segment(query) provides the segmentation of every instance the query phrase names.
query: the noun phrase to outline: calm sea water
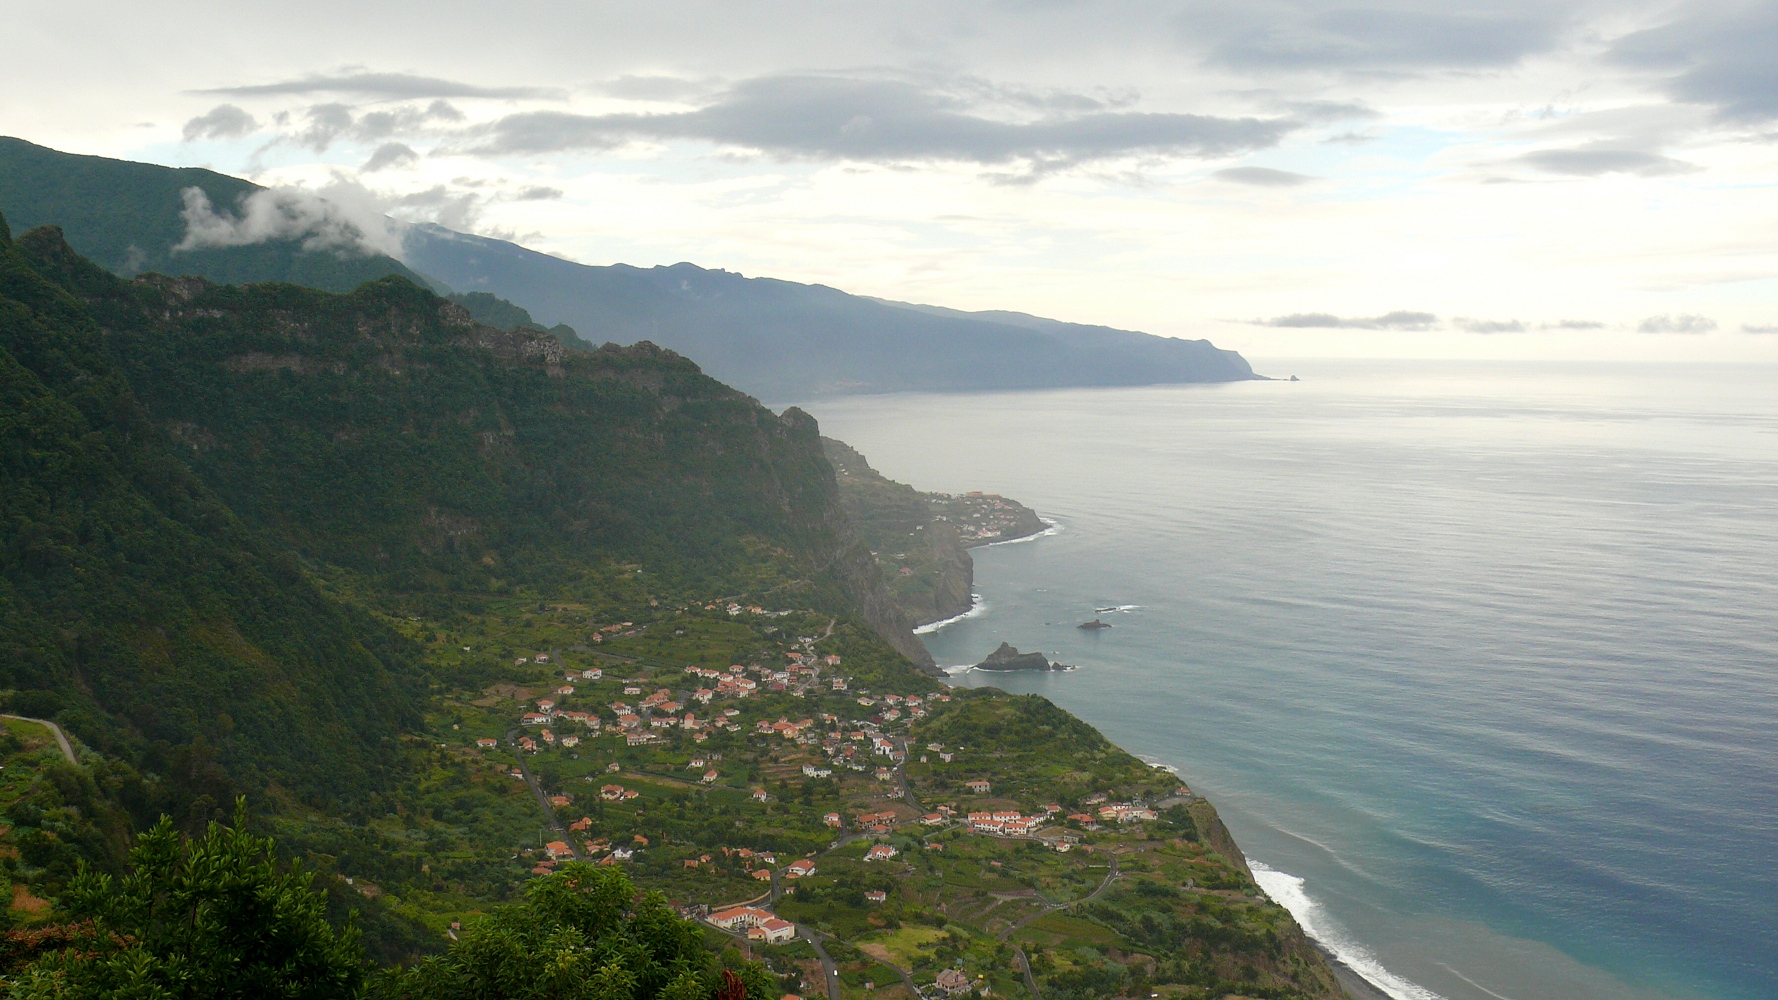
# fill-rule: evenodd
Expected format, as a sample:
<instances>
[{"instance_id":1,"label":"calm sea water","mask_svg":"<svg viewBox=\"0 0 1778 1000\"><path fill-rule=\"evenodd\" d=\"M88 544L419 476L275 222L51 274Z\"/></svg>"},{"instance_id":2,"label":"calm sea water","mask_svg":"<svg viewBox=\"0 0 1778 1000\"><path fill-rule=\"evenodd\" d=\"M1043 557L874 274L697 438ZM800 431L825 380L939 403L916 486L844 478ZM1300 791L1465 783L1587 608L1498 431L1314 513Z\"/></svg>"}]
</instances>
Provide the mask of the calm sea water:
<instances>
[{"instance_id":1,"label":"calm sea water","mask_svg":"<svg viewBox=\"0 0 1778 1000\"><path fill-rule=\"evenodd\" d=\"M811 405L825 432L858 446L883 473L924 489L997 491L1023 500L1060 525L1048 538L975 550L981 612L924 637L942 665L972 664L1004 640L1080 666L1057 676L958 674L956 681L1041 693L1092 722L1127 749L1168 765L1217 804L1270 890L1318 937L1398 998L1778 998L1778 368L1321 362L1267 363L1262 370L1303 376L1301 383L844 399ZM1114 628L1095 634L1074 627L1106 607Z\"/></svg>"}]
</instances>

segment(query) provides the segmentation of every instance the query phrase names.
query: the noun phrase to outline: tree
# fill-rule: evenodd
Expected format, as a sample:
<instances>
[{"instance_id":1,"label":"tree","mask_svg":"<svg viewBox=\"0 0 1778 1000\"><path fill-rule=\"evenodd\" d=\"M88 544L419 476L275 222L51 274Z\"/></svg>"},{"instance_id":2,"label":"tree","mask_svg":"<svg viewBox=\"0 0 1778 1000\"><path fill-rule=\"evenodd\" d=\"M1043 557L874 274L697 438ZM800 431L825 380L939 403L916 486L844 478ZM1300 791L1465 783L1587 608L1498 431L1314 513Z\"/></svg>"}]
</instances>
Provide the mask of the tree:
<instances>
[{"instance_id":1,"label":"tree","mask_svg":"<svg viewBox=\"0 0 1778 1000\"><path fill-rule=\"evenodd\" d=\"M657 892L639 897L628 875L620 868L575 862L531 883L523 903L503 908L473 922L444 956L378 975L369 992L378 1000L714 1000L724 982L745 984L744 996L732 1000L777 1000L781 992L772 976L754 963L720 978L697 925L673 913Z\"/></svg>"},{"instance_id":2,"label":"tree","mask_svg":"<svg viewBox=\"0 0 1778 1000\"><path fill-rule=\"evenodd\" d=\"M325 919L325 898L311 887L312 876L298 869L280 873L273 862L273 842L247 833L245 800L237 800L232 828L212 821L200 838L186 838L165 815L131 850L131 872L119 879L81 866L61 901L69 922L64 946L37 959L5 987L16 1000L183 1000L201 998L267 998L271 1000L331 1000L355 995L363 982L363 960L355 925L336 928Z\"/></svg>"}]
</instances>

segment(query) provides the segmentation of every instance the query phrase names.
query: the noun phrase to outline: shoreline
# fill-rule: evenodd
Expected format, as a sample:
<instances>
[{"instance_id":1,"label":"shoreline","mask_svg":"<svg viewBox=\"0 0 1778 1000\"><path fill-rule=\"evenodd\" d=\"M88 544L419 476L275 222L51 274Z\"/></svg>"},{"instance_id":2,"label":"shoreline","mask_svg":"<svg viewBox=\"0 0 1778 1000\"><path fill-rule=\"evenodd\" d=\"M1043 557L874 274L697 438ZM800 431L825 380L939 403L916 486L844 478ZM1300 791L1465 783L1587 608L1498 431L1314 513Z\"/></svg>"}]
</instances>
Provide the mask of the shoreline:
<instances>
[{"instance_id":1,"label":"shoreline","mask_svg":"<svg viewBox=\"0 0 1778 1000\"><path fill-rule=\"evenodd\" d=\"M1393 996L1338 956L1332 948L1312 935L1306 926L1292 913L1292 918L1310 944L1324 960L1344 994L1351 1000L1396 1000ZM981 594L971 592L971 608L960 614L913 628L916 637L932 634L954 623L985 615L991 607ZM1061 522L1039 516L1047 527L1043 530L1015 538L999 540L968 547L972 548L1029 542L1065 531ZM940 668L945 675L942 682L949 686L956 686L950 678L969 673L1004 673L1010 675L1040 673L1034 670L982 671L971 664L956 668ZM1156 762L1147 757L1137 758L1177 775L1177 768ZM1052 671L1063 673L1079 669L1077 665L1064 671ZM1281 907L1283 902L1273 899Z\"/></svg>"}]
</instances>

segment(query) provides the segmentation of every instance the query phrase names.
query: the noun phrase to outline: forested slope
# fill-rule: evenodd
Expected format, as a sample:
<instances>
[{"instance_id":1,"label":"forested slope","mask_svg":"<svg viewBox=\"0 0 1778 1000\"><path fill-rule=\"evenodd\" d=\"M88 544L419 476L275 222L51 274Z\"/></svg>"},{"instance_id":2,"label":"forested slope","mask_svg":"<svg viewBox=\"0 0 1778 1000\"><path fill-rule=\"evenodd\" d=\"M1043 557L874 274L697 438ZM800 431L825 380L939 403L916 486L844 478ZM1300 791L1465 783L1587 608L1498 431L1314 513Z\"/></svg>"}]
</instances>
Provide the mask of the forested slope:
<instances>
[{"instance_id":1,"label":"forested slope","mask_svg":"<svg viewBox=\"0 0 1778 1000\"><path fill-rule=\"evenodd\" d=\"M235 782L261 788L275 784L315 799L354 795L376 786L390 763L390 735L418 717L406 678L415 668L416 650L360 611L328 599L309 584L292 558L264 544L184 465L104 346L104 335L78 300L40 275L8 236L0 231L0 636L0 685L13 690L14 708L60 716L84 741L149 768L166 769L197 743L208 745Z\"/></svg>"}]
</instances>

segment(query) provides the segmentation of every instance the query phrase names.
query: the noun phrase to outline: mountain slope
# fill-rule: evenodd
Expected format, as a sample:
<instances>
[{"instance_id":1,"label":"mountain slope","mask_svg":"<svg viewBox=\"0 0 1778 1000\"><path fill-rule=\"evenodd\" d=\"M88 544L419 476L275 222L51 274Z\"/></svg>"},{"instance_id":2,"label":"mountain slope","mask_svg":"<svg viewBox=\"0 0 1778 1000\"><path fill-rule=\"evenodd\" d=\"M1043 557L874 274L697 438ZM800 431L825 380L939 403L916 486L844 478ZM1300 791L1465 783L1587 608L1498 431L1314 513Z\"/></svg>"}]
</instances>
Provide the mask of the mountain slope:
<instances>
[{"instance_id":1,"label":"mountain slope","mask_svg":"<svg viewBox=\"0 0 1778 1000\"><path fill-rule=\"evenodd\" d=\"M577 264L500 241L420 225L408 233L406 252L410 264L457 289L489 291L522 305L545 322L567 322L593 341L647 339L696 358L713 376L766 399L787 400L832 393L997 390L1074 386L1239 381L1256 377L1241 356L1209 344L1053 321L1007 322L1006 317L889 304L829 288L705 269L687 263L645 269L622 265L599 267Z\"/></svg>"},{"instance_id":2,"label":"mountain slope","mask_svg":"<svg viewBox=\"0 0 1778 1000\"><path fill-rule=\"evenodd\" d=\"M271 240L249 245L173 251L186 235L182 191L193 186L204 191L217 212L237 211L243 199L264 188L250 182L201 168L177 168L61 152L10 137L0 137L0 210L20 233L44 224L60 226L75 249L104 268L127 277L146 272L199 275L221 283L280 281L333 291L347 291L365 281L396 274L422 284L425 280L398 261L386 255L304 249L301 238Z\"/></svg>"},{"instance_id":3,"label":"mountain slope","mask_svg":"<svg viewBox=\"0 0 1778 1000\"><path fill-rule=\"evenodd\" d=\"M825 437L821 440L829 462L834 468L847 517L878 557L886 586L901 610L916 627L963 614L973 607L973 563L968 548L1035 535L1048 527L1035 511L1005 497L977 492L959 495L919 491L880 475L859 452L842 442Z\"/></svg>"},{"instance_id":4,"label":"mountain slope","mask_svg":"<svg viewBox=\"0 0 1778 1000\"><path fill-rule=\"evenodd\" d=\"M14 704L45 715L58 711L69 728L90 744L150 766L165 766L193 741L208 743L234 780L257 788L276 783L311 798L359 795L378 787L391 761L389 734L417 719L415 701L400 679L413 671L414 650L361 612L328 599L309 584L297 564L262 545L177 459L104 349L103 335L75 299L37 274L0 224L0 540L0 685L19 691Z\"/></svg>"},{"instance_id":5,"label":"mountain slope","mask_svg":"<svg viewBox=\"0 0 1778 1000\"><path fill-rule=\"evenodd\" d=\"M930 662L882 588L869 552L847 525L812 419L793 409L780 417L653 344L570 353L546 332L480 327L463 308L397 277L383 278L342 296L285 285L215 286L201 279L152 276L126 283L81 260L52 230L37 230L24 240L38 268L79 293L108 332L104 346L164 434L179 442L191 468L242 519L303 556L348 572L378 592L411 594L508 593L527 587L550 590L603 575L641 572L666 587L751 593L773 588L801 589L837 612L858 615L915 662Z\"/></svg>"},{"instance_id":6,"label":"mountain slope","mask_svg":"<svg viewBox=\"0 0 1778 1000\"><path fill-rule=\"evenodd\" d=\"M43 224L61 225L74 249L124 277L150 271L198 275L223 283L282 281L340 293L391 273L468 293L492 293L532 313L542 325L568 324L592 342L648 340L697 360L710 375L760 398L789 401L837 392L958 391L1233 381L1256 377L1241 356L1208 343L1046 320L1015 313L973 313L873 300L818 286L734 274L685 264L644 269L621 265L591 268L507 243L424 225L408 231L403 262L384 256L304 249L301 239L174 252L186 233L181 191L201 187L219 212L238 212L242 201L261 188L249 182L195 167L182 169L61 153L17 139L0 138L0 207L21 230ZM554 330L570 348L579 341Z\"/></svg>"}]
</instances>

